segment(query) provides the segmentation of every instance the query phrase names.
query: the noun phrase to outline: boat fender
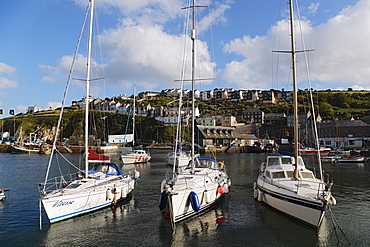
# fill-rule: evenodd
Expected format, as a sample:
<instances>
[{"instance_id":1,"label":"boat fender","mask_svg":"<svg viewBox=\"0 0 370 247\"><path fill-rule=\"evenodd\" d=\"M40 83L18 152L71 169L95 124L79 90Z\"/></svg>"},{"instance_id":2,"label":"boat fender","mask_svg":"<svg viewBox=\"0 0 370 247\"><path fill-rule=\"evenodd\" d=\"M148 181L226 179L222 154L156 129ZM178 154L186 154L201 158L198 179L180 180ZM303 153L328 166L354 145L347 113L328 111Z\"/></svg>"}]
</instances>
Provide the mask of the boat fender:
<instances>
[{"instance_id":1,"label":"boat fender","mask_svg":"<svg viewBox=\"0 0 370 247\"><path fill-rule=\"evenodd\" d=\"M125 185L123 188L122 186L121 192L121 196L122 198L126 198L127 196L127 188Z\"/></svg>"},{"instance_id":2,"label":"boat fender","mask_svg":"<svg viewBox=\"0 0 370 247\"><path fill-rule=\"evenodd\" d=\"M256 199L260 202L264 200L263 199L264 193L261 191L257 189L258 193L258 198Z\"/></svg>"},{"instance_id":3,"label":"boat fender","mask_svg":"<svg viewBox=\"0 0 370 247\"><path fill-rule=\"evenodd\" d=\"M117 190L116 192L117 188L116 190L116 185L115 183L112 191L113 195L113 204L116 205L117 199Z\"/></svg>"},{"instance_id":4,"label":"boat fender","mask_svg":"<svg viewBox=\"0 0 370 247\"><path fill-rule=\"evenodd\" d=\"M205 190L203 193L203 202L205 203L209 203L210 201L209 194L208 190Z\"/></svg>"},{"instance_id":5,"label":"boat fender","mask_svg":"<svg viewBox=\"0 0 370 247\"><path fill-rule=\"evenodd\" d=\"M228 187L231 187L231 179L229 178L228 177L227 182Z\"/></svg>"},{"instance_id":6,"label":"boat fender","mask_svg":"<svg viewBox=\"0 0 370 247\"><path fill-rule=\"evenodd\" d=\"M163 191L160 195L159 205L158 205L160 210L164 210L167 204L167 195L166 191Z\"/></svg>"},{"instance_id":7,"label":"boat fender","mask_svg":"<svg viewBox=\"0 0 370 247\"><path fill-rule=\"evenodd\" d=\"M328 204L331 205L336 205L336 200L334 196L330 195L329 199L328 200Z\"/></svg>"},{"instance_id":8,"label":"boat fender","mask_svg":"<svg viewBox=\"0 0 370 247\"><path fill-rule=\"evenodd\" d=\"M110 188L108 188L106 192L106 200L111 200L112 196L112 194Z\"/></svg>"},{"instance_id":9,"label":"boat fender","mask_svg":"<svg viewBox=\"0 0 370 247\"><path fill-rule=\"evenodd\" d=\"M224 193L227 193L225 194L229 193L229 190L228 185L226 182L223 186L223 187L225 191Z\"/></svg>"},{"instance_id":10,"label":"boat fender","mask_svg":"<svg viewBox=\"0 0 370 247\"><path fill-rule=\"evenodd\" d=\"M225 165L224 164L223 162L218 162L219 166L220 169L223 170L224 170Z\"/></svg>"},{"instance_id":11,"label":"boat fender","mask_svg":"<svg viewBox=\"0 0 370 247\"><path fill-rule=\"evenodd\" d=\"M255 181L253 186L254 194L254 198L257 199L258 195L258 191L257 186Z\"/></svg>"},{"instance_id":12,"label":"boat fender","mask_svg":"<svg viewBox=\"0 0 370 247\"><path fill-rule=\"evenodd\" d=\"M189 194L190 200L190 202L192 207L195 212L198 212L200 209L200 205L198 195L194 192L193 191Z\"/></svg>"},{"instance_id":13,"label":"boat fender","mask_svg":"<svg viewBox=\"0 0 370 247\"><path fill-rule=\"evenodd\" d=\"M217 189L217 193L220 194L224 194L225 192L225 188L223 186L219 186Z\"/></svg>"},{"instance_id":14,"label":"boat fender","mask_svg":"<svg viewBox=\"0 0 370 247\"><path fill-rule=\"evenodd\" d=\"M140 177L140 172L136 170L135 170L134 174L134 178L137 179Z\"/></svg>"}]
</instances>

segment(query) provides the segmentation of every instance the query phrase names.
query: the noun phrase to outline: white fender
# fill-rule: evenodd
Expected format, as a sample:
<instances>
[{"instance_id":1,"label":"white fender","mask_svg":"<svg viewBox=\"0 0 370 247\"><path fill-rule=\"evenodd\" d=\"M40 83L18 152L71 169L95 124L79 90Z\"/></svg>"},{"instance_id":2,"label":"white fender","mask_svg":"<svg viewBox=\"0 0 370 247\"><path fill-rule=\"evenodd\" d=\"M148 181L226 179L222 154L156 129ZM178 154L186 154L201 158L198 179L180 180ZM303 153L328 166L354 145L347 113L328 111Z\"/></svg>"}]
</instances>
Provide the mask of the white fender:
<instances>
[{"instance_id":1,"label":"white fender","mask_svg":"<svg viewBox=\"0 0 370 247\"><path fill-rule=\"evenodd\" d=\"M264 193L261 191L257 189L258 193L258 198L257 199L259 202L263 201Z\"/></svg>"},{"instance_id":2,"label":"white fender","mask_svg":"<svg viewBox=\"0 0 370 247\"><path fill-rule=\"evenodd\" d=\"M255 181L253 186L254 194L254 198L257 199L258 195L258 191L257 186Z\"/></svg>"},{"instance_id":3,"label":"white fender","mask_svg":"<svg viewBox=\"0 0 370 247\"><path fill-rule=\"evenodd\" d=\"M111 200L112 198L112 194L110 188L108 188L106 192L106 200Z\"/></svg>"},{"instance_id":4,"label":"white fender","mask_svg":"<svg viewBox=\"0 0 370 247\"><path fill-rule=\"evenodd\" d=\"M210 201L210 196L208 190L206 190L203 192L203 196L202 201L204 203L209 203Z\"/></svg>"},{"instance_id":5,"label":"white fender","mask_svg":"<svg viewBox=\"0 0 370 247\"><path fill-rule=\"evenodd\" d=\"M334 196L330 195L328 202L329 205L336 205L336 200Z\"/></svg>"},{"instance_id":6,"label":"white fender","mask_svg":"<svg viewBox=\"0 0 370 247\"><path fill-rule=\"evenodd\" d=\"M127 196L127 186L123 186L121 189L121 198L126 198Z\"/></svg>"},{"instance_id":7,"label":"white fender","mask_svg":"<svg viewBox=\"0 0 370 247\"><path fill-rule=\"evenodd\" d=\"M227 183L226 182L223 186L225 190L225 193L229 193L229 188Z\"/></svg>"}]
</instances>

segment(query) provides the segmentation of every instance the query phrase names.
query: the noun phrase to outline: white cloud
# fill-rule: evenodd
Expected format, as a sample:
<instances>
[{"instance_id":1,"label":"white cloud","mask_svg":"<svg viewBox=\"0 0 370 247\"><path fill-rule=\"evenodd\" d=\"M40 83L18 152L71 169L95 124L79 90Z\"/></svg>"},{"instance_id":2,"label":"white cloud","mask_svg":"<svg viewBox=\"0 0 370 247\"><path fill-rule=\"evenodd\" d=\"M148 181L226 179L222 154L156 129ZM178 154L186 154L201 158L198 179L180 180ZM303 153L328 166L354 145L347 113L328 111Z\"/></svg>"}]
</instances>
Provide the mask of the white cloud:
<instances>
[{"instance_id":1,"label":"white cloud","mask_svg":"<svg viewBox=\"0 0 370 247\"><path fill-rule=\"evenodd\" d=\"M311 3L308 8L310 14L314 14L316 13L318 9L320 4L318 2L316 3Z\"/></svg>"},{"instance_id":2,"label":"white cloud","mask_svg":"<svg viewBox=\"0 0 370 247\"><path fill-rule=\"evenodd\" d=\"M46 107L44 107L44 110L53 109L55 109L62 106L63 105L59 102L48 102Z\"/></svg>"},{"instance_id":3,"label":"white cloud","mask_svg":"<svg viewBox=\"0 0 370 247\"><path fill-rule=\"evenodd\" d=\"M310 44L306 44L306 49L314 48L315 52L308 54L311 71L311 80L320 82L314 84L321 88L316 89L337 88L341 87L344 88L355 86L359 88L370 89L370 70L368 54L370 54L370 29L368 28L370 21L370 1L360 0L355 6L351 6L344 9L336 16L324 23L315 27L307 20L301 21L307 43L307 37L309 37ZM224 51L228 53L235 53L245 58L240 61L233 61L227 64L225 68L219 72L228 84L243 88L247 87L254 88L258 87L267 88L271 88L272 82L272 77L278 70L272 66L274 59L279 58L279 62L284 64L279 68L279 78L286 81L289 78L290 56L285 54L276 55L271 53L275 30L279 30L282 34L280 38L281 46L280 50L289 50L289 27L287 21L279 21L269 31L264 37L253 37L246 36L241 39L236 39L225 45ZM297 42L297 49L301 49L298 32L296 32ZM302 53L296 56L302 59ZM303 71L299 71L298 75L303 75ZM303 65L298 65L300 69ZM298 22L295 26L299 27ZM304 79L302 76L298 79Z\"/></svg>"},{"instance_id":4,"label":"white cloud","mask_svg":"<svg viewBox=\"0 0 370 247\"><path fill-rule=\"evenodd\" d=\"M102 32L99 38L104 55L104 64L99 66L96 61L93 65L105 70L104 75L108 84L123 91L132 90L133 83L147 91L156 88L179 87L173 83L175 79L180 79L180 70L184 58L182 52L185 40L187 44L186 51L190 53L191 49L190 38L180 34L174 34L164 31L164 25L180 15L183 1L177 0L150 0L128 1L105 0L99 2L98 8L104 8L104 11L120 10L124 16L116 27ZM211 59L207 43L197 40L197 78L213 78L216 64ZM72 56L63 56L56 66L41 65L40 67L46 75L42 80L46 82L62 81L62 74L68 73L72 60ZM223 15L230 6L225 3L218 5L210 14L214 17L206 16L199 19L201 30L207 30L212 23L221 23L226 21ZM86 61L84 56L79 55L74 69L81 79L85 77ZM187 66L185 78L190 78L190 71L191 55L187 54L185 63ZM102 91L101 86L95 81L90 94L95 96ZM103 73L92 76L93 77L102 77ZM203 81L204 85L212 81ZM199 5L206 4L199 1ZM80 0L74 1L82 4ZM87 1L83 1L84 6Z\"/></svg>"},{"instance_id":5,"label":"white cloud","mask_svg":"<svg viewBox=\"0 0 370 247\"><path fill-rule=\"evenodd\" d=\"M8 76L12 76L16 71L16 68L14 67L1 62L0 63L0 89L4 89L17 88L18 86L18 82L14 80L8 78Z\"/></svg>"},{"instance_id":6,"label":"white cloud","mask_svg":"<svg viewBox=\"0 0 370 247\"><path fill-rule=\"evenodd\" d=\"M18 114L20 112L24 113L27 112L28 107L23 105L16 105L15 110L15 114Z\"/></svg>"},{"instance_id":7,"label":"white cloud","mask_svg":"<svg viewBox=\"0 0 370 247\"><path fill-rule=\"evenodd\" d=\"M16 68L13 67L4 63L0 62L0 74L11 74L15 73L16 69Z\"/></svg>"}]
</instances>

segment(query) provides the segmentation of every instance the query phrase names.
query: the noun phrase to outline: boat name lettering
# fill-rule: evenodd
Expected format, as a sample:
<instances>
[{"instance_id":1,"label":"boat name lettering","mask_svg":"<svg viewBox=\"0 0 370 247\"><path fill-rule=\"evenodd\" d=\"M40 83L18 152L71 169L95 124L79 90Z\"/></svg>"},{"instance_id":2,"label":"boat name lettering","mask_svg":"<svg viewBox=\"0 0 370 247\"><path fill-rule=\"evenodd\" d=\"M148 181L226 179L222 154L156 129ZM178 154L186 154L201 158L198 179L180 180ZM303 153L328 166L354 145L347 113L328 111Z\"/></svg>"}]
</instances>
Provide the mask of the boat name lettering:
<instances>
[{"instance_id":1,"label":"boat name lettering","mask_svg":"<svg viewBox=\"0 0 370 247\"><path fill-rule=\"evenodd\" d=\"M51 207L56 207L70 205L74 203L73 199L72 201L64 201L60 200L62 201L58 201Z\"/></svg>"}]
</instances>

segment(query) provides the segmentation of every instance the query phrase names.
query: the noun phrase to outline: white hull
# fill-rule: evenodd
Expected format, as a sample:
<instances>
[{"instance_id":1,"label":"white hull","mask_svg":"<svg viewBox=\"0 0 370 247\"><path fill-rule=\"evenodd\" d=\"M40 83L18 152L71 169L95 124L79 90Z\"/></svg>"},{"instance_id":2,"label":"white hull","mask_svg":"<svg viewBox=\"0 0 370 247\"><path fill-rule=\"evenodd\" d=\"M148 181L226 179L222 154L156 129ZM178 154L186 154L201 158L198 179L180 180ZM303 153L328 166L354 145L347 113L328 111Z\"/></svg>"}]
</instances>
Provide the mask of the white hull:
<instances>
[{"instance_id":1,"label":"white hull","mask_svg":"<svg viewBox=\"0 0 370 247\"><path fill-rule=\"evenodd\" d=\"M363 156L359 156L357 157L340 157L336 159L336 162L341 163L361 163L366 161L366 158Z\"/></svg>"},{"instance_id":2,"label":"white hull","mask_svg":"<svg viewBox=\"0 0 370 247\"><path fill-rule=\"evenodd\" d=\"M316 178L312 172L305 167L303 159L299 156L298 173L298 178L294 180L294 158L287 156L268 156L266 166L261 166L261 171L254 185L254 196L258 201L262 201L274 208L311 226L315 227L319 227L323 218L326 209L329 204L336 205L335 199L331 194L329 185Z\"/></svg>"},{"instance_id":3,"label":"white hull","mask_svg":"<svg viewBox=\"0 0 370 247\"><path fill-rule=\"evenodd\" d=\"M53 223L71 218L83 214L100 209L115 203L117 201L126 198L133 189L135 180L129 178L125 178L117 180L113 178L114 179L104 179L100 180L92 179L83 179L72 183L83 183L80 187L69 189L68 187L54 191L47 195L41 199L45 210L49 219L50 223ZM114 185L116 185L116 194L112 193L114 189Z\"/></svg>"},{"instance_id":4,"label":"white hull","mask_svg":"<svg viewBox=\"0 0 370 247\"><path fill-rule=\"evenodd\" d=\"M280 211L305 223L314 227L318 227L321 223L325 212L325 205L322 201L318 200L314 200L297 194L278 187L273 185L268 185L258 178L257 183L257 199L264 202L268 205Z\"/></svg>"},{"instance_id":5,"label":"white hull","mask_svg":"<svg viewBox=\"0 0 370 247\"><path fill-rule=\"evenodd\" d=\"M122 154L121 157L122 162L125 164L131 164L142 163L146 163L150 161L151 160L151 156L147 154L144 150L134 150L134 152L126 154Z\"/></svg>"},{"instance_id":6,"label":"white hull","mask_svg":"<svg viewBox=\"0 0 370 247\"><path fill-rule=\"evenodd\" d=\"M191 169L189 168L178 174L173 184L171 180L163 180L161 190L162 194L160 199L166 200L166 205L162 205L161 212L168 213L171 220L174 223L184 220L200 213L208 209L216 204L223 197L224 193L228 193L230 184L227 174L219 169L205 168L195 168L195 172L191 174ZM191 192L197 198L199 208L195 209L191 200Z\"/></svg>"}]
</instances>

